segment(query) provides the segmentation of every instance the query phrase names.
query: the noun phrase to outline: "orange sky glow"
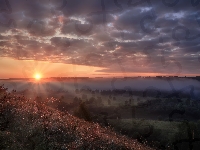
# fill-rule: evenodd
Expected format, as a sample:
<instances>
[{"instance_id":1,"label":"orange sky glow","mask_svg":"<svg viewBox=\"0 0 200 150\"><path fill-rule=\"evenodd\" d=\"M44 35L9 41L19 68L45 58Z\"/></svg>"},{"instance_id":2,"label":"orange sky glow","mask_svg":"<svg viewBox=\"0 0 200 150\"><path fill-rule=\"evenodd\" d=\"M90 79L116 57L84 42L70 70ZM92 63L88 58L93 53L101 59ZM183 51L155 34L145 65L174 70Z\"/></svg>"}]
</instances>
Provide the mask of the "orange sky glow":
<instances>
[{"instance_id":1,"label":"orange sky glow","mask_svg":"<svg viewBox=\"0 0 200 150\"><path fill-rule=\"evenodd\" d=\"M170 76L170 74L154 73L124 73L118 72L120 73L116 73L98 72L101 70L106 68L88 66L58 63L54 63L45 61L23 60L16 60L11 58L3 57L0 61L1 70L0 71L0 77L1 79L14 78L35 78L35 76L38 72L41 76L41 78L58 77L119 77L140 76ZM196 76L193 74L188 74L185 76Z\"/></svg>"}]
</instances>

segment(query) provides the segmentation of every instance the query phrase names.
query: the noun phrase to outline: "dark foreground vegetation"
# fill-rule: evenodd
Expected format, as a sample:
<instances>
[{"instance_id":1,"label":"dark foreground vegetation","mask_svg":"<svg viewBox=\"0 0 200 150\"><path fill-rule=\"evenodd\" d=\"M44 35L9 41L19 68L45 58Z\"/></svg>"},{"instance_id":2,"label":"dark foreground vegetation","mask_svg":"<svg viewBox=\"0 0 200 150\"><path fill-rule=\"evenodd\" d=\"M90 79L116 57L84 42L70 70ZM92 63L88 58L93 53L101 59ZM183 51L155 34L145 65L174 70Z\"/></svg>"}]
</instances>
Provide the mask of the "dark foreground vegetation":
<instances>
[{"instance_id":1,"label":"dark foreground vegetation","mask_svg":"<svg viewBox=\"0 0 200 150\"><path fill-rule=\"evenodd\" d=\"M86 87L81 89L72 90L60 89L47 89L44 91L35 91L31 87L23 91L17 91L13 90L9 95L4 88L1 93L1 120L0 124L2 141L3 145L8 144L1 149L9 146L7 149L12 149L13 141L22 149L46 149L76 149L138 149L137 145L147 145L144 149L148 146L155 149L172 150L176 149L180 150L199 150L200 144L200 102L198 97L194 95L194 91L192 87L182 91L177 92L157 91L154 89L150 89L143 91L127 89L115 90L92 90ZM101 134L97 132L99 128ZM189 90L189 93L184 91Z\"/></svg>"},{"instance_id":2,"label":"dark foreground vegetation","mask_svg":"<svg viewBox=\"0 0 200 150\"><path fill-rule=\"evenodd\" d=\"M79 149L83 150L96 149L136 149L145 150L150 148L140 143L136 140L131 139L127 137L114 132L111 128L107 127L101 127L99 124L82 120L75 117L66 112L62 112L47 106L47 105L26 98L22 96L16 96L14 92L12 93L7 93L2 86L0 91L0 149L13 150L13 149L20 150L58 150ZM84 108L82 105L82 109L84 112Z\"/></svg>"}]
</instances>

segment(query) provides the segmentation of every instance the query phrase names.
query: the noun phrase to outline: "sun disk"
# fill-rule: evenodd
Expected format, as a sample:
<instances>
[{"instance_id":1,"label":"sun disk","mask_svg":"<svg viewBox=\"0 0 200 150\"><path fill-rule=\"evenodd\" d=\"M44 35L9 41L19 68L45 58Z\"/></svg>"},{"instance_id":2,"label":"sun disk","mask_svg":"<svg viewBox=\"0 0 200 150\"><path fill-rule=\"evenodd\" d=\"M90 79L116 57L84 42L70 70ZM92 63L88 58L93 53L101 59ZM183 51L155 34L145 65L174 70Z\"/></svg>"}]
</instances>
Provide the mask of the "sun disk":
<instances>
[{"instance_id":1,"label":"sun disk","mask_svg":"<svg viewBox=\"0 0 200 150\"><path fill-rule=\"evenodd\" d=\"M35 78L36 80L40 80L41 78L41 76L38 72L36 75L35 73Z\"/></svg>"}]
</instances>

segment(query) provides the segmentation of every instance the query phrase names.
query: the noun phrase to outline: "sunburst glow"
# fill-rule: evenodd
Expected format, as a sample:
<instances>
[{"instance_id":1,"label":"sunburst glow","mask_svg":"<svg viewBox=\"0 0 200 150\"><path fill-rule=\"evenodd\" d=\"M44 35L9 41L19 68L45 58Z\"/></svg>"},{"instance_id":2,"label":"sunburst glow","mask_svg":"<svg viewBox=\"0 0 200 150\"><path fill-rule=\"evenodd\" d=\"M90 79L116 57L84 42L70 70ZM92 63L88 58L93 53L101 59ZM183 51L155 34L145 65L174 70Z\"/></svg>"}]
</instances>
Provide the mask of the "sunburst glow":
<instances>
[{"instance_id":1,"label":"sunburst glow","mask_svg":"<svg viewBox=\"0 0 200 150\"><path fill-rule=\"evenodd\" d=\"M36 80L40 80L41 78L41 74L40 73L36 73L34 76L34 77Z\"/></svg>"}]
</instances>

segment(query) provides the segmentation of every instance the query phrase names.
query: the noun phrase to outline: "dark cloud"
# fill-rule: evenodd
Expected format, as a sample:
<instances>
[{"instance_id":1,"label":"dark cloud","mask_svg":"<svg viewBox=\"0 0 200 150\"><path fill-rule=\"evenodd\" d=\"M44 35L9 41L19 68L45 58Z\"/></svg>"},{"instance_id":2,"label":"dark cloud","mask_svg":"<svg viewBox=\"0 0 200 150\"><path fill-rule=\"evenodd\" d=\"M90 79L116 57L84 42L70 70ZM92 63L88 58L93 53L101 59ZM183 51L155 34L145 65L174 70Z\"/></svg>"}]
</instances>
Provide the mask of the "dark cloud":
<instances>
[{"instance_id":1,"label":"dark cloud","mask_svg":"<svg viewBox=\"0 0 200 150\"><path fill-rule=\"evenodd\" d=\"M151 0L149 4L148 1L114 0L75 0L71 1L63 0L45 0L41 1L19 0L8 0L9 3L5 3L5 0L0 0L0 46L1 56L22 59L50 60L53 62L72 63L91 66L98 66L107 68L98 72L129 72L169 73L173 70L176 72L180 71L181 64L181 73L199 73L199 70L195 69L199 64L198 58L200 51L199 43L200 33L200 4L196 3L191 3L194 1L169 1L165 0L161 1Z\"/></svg>"}]
</instances>

